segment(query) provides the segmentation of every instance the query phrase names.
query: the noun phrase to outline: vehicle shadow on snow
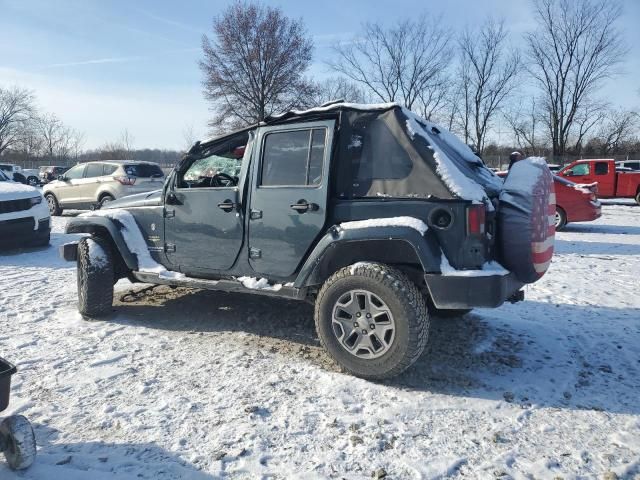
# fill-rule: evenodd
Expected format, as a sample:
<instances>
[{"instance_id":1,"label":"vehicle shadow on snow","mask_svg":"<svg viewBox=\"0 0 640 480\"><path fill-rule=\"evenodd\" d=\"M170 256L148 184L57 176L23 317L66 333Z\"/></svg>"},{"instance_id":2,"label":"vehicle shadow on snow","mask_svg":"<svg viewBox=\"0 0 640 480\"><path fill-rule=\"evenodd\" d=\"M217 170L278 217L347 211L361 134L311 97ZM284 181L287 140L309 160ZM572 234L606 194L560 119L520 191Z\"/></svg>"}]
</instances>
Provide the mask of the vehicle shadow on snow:
<instances>
[{"instance_id":1,"label":"vehicle shadow on snow","mask_svg":"<svg viewBox=\"0 0 640 480\"><path fill-rule=\"evenodd\" d=\"M58 442L62 432L42 424L33 424L38 448L35 462L26 472L29 478L40 478L44 479L61 478L79 479L90 478L97 479L128 478L166 479L185 478L196 480L209 480L215 477L199 470L197 466L185 461L177 455L153 443L118 443L95 441L75 443ZM0 479L11 480L25 478L25 474L11 471L5 463L0 460Z\"/></svg>"},{"instance_id":2,"label":"vehicle shadow on snow","mask_svg":"<svg viewBox=\"0 0 640 480\"><path fill-rule=\"evenodd\" d=\"M590 224L570 223L564 227L563 232L572 233L590 233L632 235L640 235L640 227L635 226L623 225Z\"/></svg>"},{"instance_id":3,"label":"vehicle shadow on snow","mask_svg":"<svg viewBox=\"0 0 640 480\"><path fill-rule=\"evenodd\" d=\"M554 254L600 255L640 255L640 244L630 244L606 242L598 242L571 240L567 240L555 239Z\"/></svg>"},{"instance_id":4,"label":"vehicle shadow on snow","mask_svg":"<svg viewBox=\"0 0 640 480\"><path fill-rule=\"evenodd\" d=\"M527 301L516 305L508 305L496 310L482 310L454 319L432 318L429 343L423 355L407 372L382 384L393 388L508 401L556 408L605 410L611 412L640 413L637 392L640 388L640 341L640 326L632 321L638 315L635 309L618 309L588 305L574 305ZM338 370L321 347L315 332L312 306L305 303L251 295L158 287L139 293L143 289L136 287L118 292L116 300L117 314L111 322L186 332L245 332L251 334L242 339L248 350L267 351L294 357L294 361L309 361L329 371ZM601 327L590 330L591 324L598 322Z\"/></svg>"}]
</instances>

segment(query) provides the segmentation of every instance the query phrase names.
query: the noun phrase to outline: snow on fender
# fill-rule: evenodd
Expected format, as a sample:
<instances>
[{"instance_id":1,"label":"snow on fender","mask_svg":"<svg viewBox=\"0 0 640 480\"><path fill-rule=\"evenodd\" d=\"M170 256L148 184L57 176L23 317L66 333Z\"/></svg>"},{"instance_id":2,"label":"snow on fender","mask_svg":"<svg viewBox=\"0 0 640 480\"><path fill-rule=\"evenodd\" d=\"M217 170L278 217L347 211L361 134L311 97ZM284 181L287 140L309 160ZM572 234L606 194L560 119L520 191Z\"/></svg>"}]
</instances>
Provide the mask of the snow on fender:
<instances>
[{"instance_id":1,"label":"snow on fender","mask_svg":"<svg viewBox=\"0 0 640 480\"><path fill-rule=\"evenodd\" d=\"M543 158L528 158L514 163L506 178L499 197L500 205L498 212L499 245L501 263L516 275L519 280L525 283L533 283L542 277L550 265L553 253L555 230L555 196L552 175Z\"/></svg>"}]
</instances>

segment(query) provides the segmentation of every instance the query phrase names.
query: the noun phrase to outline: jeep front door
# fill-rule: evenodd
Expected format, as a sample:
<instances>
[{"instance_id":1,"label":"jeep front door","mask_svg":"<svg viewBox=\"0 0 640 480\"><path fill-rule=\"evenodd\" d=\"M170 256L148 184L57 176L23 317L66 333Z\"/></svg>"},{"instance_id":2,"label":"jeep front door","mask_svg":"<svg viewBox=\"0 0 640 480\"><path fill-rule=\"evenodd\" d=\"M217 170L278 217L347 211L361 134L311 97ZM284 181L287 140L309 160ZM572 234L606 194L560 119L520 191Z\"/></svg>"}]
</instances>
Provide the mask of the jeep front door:
<instances>
[{"instance_id":1,"label":"jeep front door","mask_svg":"<svg viewBox=\"0 0 640 480\"><path fill-rule=\"evenodd\" d=\"M311 247L322 233L326 217L329 171L334 121L321 121L309 123L259 128L257 144L260 153L257 168L253 169L252 183L254 187L251 198L249 228L249 249L250 265L259 275L287 277L293 274Z\"/></svg>"},{"instance_id":2,"label":"jeep front door","mask_svg":"<svg viewBox=\"0 0 640 480\"><path fill-rule=\"evenodd\" d=\"M248 131L223 140L194 155L175 172L171 185L167 188L165 196L165 248L167 259L174 268L186 273L229 270L235 262L243 242L244 231L241 193L240 189L246 166L244 155L249 136Z\"/></svg>"}]
</instances>

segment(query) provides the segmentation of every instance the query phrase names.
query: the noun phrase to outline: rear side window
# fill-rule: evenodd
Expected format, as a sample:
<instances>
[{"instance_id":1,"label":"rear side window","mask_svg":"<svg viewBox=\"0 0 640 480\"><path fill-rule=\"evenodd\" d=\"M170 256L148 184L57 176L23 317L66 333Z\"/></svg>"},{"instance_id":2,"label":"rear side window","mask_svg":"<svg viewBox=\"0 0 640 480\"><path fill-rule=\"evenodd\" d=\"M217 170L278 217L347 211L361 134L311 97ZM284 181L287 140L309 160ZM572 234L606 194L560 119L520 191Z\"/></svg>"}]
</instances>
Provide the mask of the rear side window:
<instances>
[{"instance_id":1,"label":"rear side window","mask_svg":"<svg viewBox=\"0 0 640 480\"><path fill-rule=\"evenodd\" d=\"M118 168L118 165L106 164L104 164L103 173L103 175L110 175L114 173Z\"/></svg>"},{"instance_id":2,"label":"rear side window","mask_svg":"<svg viewBox=\"0 0 640 480\"><path fill-rule=\"evenodd\" d=\"M595 165L595 175L604 175L608 174L608 163L606 162L596 162Z\"/></svg>"},{"instance_id":3,"label":"rear side window","mask_svg":"<svg viewBox=\"0 0 640 480\"><path fill-rule=\"evenodd\" d=\"M85 172L85 178L92 178L102 176L103 172L103 164L99 163L92 163L87 165Z\"/></svg>"},{"instance_id":4,"label":"rear side window","mask_svg":"<svg viewBox=\"0 0 640 480\"><path fill-rule=\"evenodd\" d=\"M283 132L270 133L265 137L260 184L264 186L303 186L320 185L322 177L322 167L325 151L326 128L320 129L311 129Z\"/></svg>"},{"instance_id":5,"label":"rear side window","mask_svg":"<svg viewBox=\"0 0 640 480\"><path fill-rule=\"evenodd\" d=\"M128 176L143 177L141 178L156 177L163 176L164 175L159 165L155 164L134 164L130 165L125 165L124 168L125 172Z\"/></svg>"}]
</instances>

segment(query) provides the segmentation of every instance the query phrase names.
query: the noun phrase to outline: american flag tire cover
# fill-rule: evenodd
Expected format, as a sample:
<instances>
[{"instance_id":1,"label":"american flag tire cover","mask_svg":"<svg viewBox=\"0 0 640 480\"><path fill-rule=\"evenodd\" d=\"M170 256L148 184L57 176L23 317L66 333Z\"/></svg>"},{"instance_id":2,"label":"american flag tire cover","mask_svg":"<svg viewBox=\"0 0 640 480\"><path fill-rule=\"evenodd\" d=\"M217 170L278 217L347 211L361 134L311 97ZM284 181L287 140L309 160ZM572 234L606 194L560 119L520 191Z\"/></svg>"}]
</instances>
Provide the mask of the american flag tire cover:
<instances>
[{"instance_id":1,"label":"american flag tire cover","mask_svg":"<svg viewBox=\"0 0 640 480\"><path fill-rule=\"evenodd\" d=\"M528 158L514 164L505 180L500 196L498 215L498 236L499 254L502 264L516 275L518 279L524 283L533 283L543 276L548 269L553 256L555 231L555 197L552 175L542 158Z\"/></svg>"}]
</instances>

